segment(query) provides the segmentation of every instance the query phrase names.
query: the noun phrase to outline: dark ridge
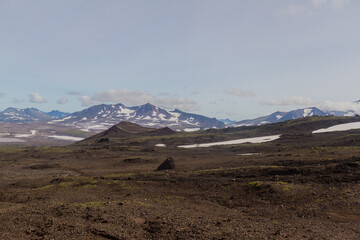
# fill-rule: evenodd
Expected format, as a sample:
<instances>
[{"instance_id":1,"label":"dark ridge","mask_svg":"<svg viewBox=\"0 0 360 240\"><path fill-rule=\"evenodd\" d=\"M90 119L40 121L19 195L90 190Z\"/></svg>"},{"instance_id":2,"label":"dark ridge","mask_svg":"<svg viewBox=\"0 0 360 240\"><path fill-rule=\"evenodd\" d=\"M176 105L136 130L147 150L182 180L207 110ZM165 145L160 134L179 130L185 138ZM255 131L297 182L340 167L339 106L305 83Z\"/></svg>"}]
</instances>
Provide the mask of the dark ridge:
<instances>
[{"instance_id":1,"label":"dark ridge","mask_svg":"<svg viewBox=\"0 0 360 240\"><path fill-rule=\"evenodd\" d=\"M89 138L87 139L95 139L107 137L125 137L134 134L144 133L152 130L154 130L149 128L145 128L137 124L123 121L116 125L115 125L108 129Z\"/></svg>"},{"instance_id":2,"label":"dark ridge","mask_svg":"<svg viewBox=\"0 0 360 240\"><path fill-rule=\"evenodd\" d=\"M168 135L176 133L176 132L171 129L167 127L163 127L165 128L157 129L148 133L147 135L159 136L164 135Z\"/></svg>"},{"instance_id":3,"label":"dark ridge","mask_svg":"<svg viewBox=\"0 0 360 240\"><path fill-rule=\"evenodd\" d=\"M161 136L168 135L176 133L176 132L171 129L167 127L161 128L162 129L149 128L143 127L137 124L123 121L118 124L113 126L107 130L104 131L93 136L82 141L80 142L85 142L89 140L94 140L99 143L109 142L111 140L108 138L118 138L134 136Z\"/></svg>"}]
</instances>

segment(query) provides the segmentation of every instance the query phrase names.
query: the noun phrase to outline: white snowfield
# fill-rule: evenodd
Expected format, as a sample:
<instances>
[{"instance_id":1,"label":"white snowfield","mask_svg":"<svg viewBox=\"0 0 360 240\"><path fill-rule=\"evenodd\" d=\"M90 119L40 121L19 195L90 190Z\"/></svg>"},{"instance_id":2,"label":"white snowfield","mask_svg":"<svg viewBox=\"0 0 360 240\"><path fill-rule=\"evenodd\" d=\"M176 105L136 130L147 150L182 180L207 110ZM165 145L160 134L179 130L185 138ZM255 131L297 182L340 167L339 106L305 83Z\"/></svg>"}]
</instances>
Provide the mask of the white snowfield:
<instances>
[{"instance_id":1,"label":"white snowfield","mask_svg":"<svg viewBox=\"0 0 360 240\"><path fill-rule=\"evenodd\" d=\"M67 136L56 135L52 135L47 137L58 139L60 140L75 141L80 141L84 139L84 138L77 137Z\"/></svg>"},{"instance_id":2,"label":"white snowfield","mask_svg":"<svg viewBox=\"0 0 360 240\"><path fill-rule=\"evenodd\" d=\"M182 130L185 132L192 132L199 131L202 129L198 128L186 128Z\"/></svg>"},{"instance_id":3,"label":"white snowfield","mask_svg":"<svg viewBox=\"0 0 360 240\"><path fill-rule=\"evenodd\" d=\"M35 136L37 132L36 130L31 130L31 134L15 134L14 136L17 138L26 138Z\"/></svg>"},{"instance_id":4,"label":"white snowfield","mask_svg":"<svg viewBox=\"0 0 360 240\"><path fill-rule=\"evenodd\" d=\"M166 144L156 144L155 147L166 147Z\"/></svg>"},{"instance_id":5,"label":"white snowfield","mask_svg":"<svg viewBox=\"0 0 360 240\"><path fill-rule=\"evenodd\" d=\"M313 114L311 107L310 109L304 109L303 117L306 117L314 115Z\"/></svg>"},{"instance_id":6,"label":"white snowfield","mask_svg":"<svg viewBox=\"0 0 360 240\"><path fill-rule=\"evenodd\" d=\"M241 139L226 141L221 142L205 143L199 144L185 145L177 146L180 148L188 148L207 147L223 145L230 145L248 143L262 143L276 140L276 139L280 138L281 135L271 135L273 136L268 136L249 138Z\"/></svg>"},{"instance_id":7,"label":"white snowfield","mask_svg":"<svg viewBox=\"0 0 360 240\"><path fill-rule=\"evenodd\" d=\"M82 131L87 132L100 130L104 130L108 129L108 128L109 124L111 126L114 124L101 123L103 124L99 124L87 126L80 129ZM107 125L108 125L108 126L104 126Z\"/></svg>"},{"instance_id":8,"label":"white snowfield","mask_svg":"<svg viewBox=\"0 0 360 240\"><path fill-rule=\"evenodd\" d=\"M319 129L312 132L313 133L324 133L338 131L346 131L354 129L360 129L360 122L353 122L351 123L341 124L332 126L328 128Z\"/></svg>"},{"instance_id":9,"label":"white snowfield","mask_svg":"<svg viewBox=\"0 0 360 240\"><path fill-rule=\"evenodd\" d=\"M61 119L55 120L50 121L52 122L48 122L48 123L59 122L63 122L64 121L72 118L72 116L69 116Z\"/></svg>"}]
</instances>

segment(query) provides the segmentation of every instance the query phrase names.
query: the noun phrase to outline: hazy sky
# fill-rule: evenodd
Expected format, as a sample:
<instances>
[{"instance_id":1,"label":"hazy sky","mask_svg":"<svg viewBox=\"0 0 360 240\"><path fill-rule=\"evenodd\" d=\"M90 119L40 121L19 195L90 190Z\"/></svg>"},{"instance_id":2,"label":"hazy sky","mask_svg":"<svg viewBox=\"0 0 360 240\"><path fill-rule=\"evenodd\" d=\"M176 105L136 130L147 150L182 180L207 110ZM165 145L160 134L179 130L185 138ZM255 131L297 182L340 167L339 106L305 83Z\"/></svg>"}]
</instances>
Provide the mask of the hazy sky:
<instances>
[{"instance_id":1,"label":"hazy sky","mask_svg":"<svg viewBox=\"0 0 360 240\"><path fill-rule=\"evenodd\" d=\"M287 110L310 106L317 106L339 110L357 108L351 102L360 99L360 1L354 0L157 0L0 0L0 111L10 106L23 108L32 106L47 111L54 109L73 112L98 103L122 103L129 106L139 105L148 102L170 110L174 108L218 118L229 118L239 120L261 116L279 110Z\"/></svg>"}]
</instances>

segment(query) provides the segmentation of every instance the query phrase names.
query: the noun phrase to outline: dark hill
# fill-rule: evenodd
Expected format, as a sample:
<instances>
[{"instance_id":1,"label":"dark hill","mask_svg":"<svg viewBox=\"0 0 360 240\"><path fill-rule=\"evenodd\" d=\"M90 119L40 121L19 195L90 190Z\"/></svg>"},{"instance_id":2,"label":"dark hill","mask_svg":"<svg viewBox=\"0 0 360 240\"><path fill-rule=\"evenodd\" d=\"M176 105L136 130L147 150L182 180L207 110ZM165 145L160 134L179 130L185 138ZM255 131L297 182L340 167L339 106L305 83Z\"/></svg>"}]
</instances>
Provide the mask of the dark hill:
<instances>
[{"instance_id":1,"label":"dark hill","mask_svg":"<svg viewBox=\"0 0 360 240\"><path fill-rule=\"evenodd\" d=\"M159 129L149 128L143 127L137 124L123 121L118 124L113 126L107 130L93 136L82 141L82 142L93 141L93 140L98 141L101 139L122 138L132 137L153 136L161 136L166 135L173 134L176 132L167 127Z\"/></svg>"},{"instance_id":2,"label":"dark hill","mask_svg":"<svg viewBox=\"0 0 360 240\"><path fill-rule=\"evenodd\" d=\"M158 129L148 132L147 135L157 136L168 135L173 134L176 132L171 129L167 127L164 128Z\"/></svg>"},{"instance_id":3,"label":"dark hill","mask_svg":"<svg viewBox=\"0 0 360 240\"><path fill-rule=\"evenodd\" d=\"M141 133L148 132L152 130L154 130L153 129L140 126L140 125L134 123L122 121L118 124L112 127L115 127L121 131L126 132L128 134L136 134Z\"/></svg>"},{"instance_id":4,"label":"dark hill","mask_svg":"<svg viewBox=\"0 0 360 240\"><path fill-rule=\"evenodd\" d=\"M80 144L90 145L100 143L107 142L116 149L121 146L125 147L129 146L148 147L154 146L159 143L164 144L168 147L173 147L183 145L201 143L206 143L256 137L275 135L282 135L277 142L281 141L286 142L298 139L297 145L302 144L306 144L307 138L315 139L319 145L325 139L327 134L318 135L312 133L312 131L340 124L352 122L360 121L359 117L316 116L304 118L271 124L256 126L248 126L220 129L210 129L196 132L182 133L177 133L168 128L156 129L142 127L134 123L122 122L101 133L80 142ZM339 135L344 133L333 133ZM268 143L269 146L275 143Z\"/></svg>"}]
</instances>

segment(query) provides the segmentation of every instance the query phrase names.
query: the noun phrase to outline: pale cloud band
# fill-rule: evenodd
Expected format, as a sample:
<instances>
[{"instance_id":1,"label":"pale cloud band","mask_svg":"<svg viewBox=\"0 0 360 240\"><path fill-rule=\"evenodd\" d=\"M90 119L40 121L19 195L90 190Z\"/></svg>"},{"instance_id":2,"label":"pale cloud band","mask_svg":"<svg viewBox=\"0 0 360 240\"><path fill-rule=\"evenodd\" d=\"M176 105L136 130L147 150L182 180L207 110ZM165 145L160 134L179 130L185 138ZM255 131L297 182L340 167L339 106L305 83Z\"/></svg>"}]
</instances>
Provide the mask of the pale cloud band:
<instances>
[{"instance_id":1,"label":"pale cloud band","mask_svg":"<svg viewBox=\"0 0 360 240\"><path fill-rule=\"evenodd\" d=\"M327 111L342 111L346 112L348 111L352 111L358 114L360 114L360 103L358 102L339 102L325 101L325 102L318 104L315 106L322 110Z\"/></svg>"},{"instance_id":2,"label":"pale cloud band","mask_svg":"<svg viewBox=\"0 0 360 240\"><path fill-rule=\"evenodd\" d=\"M29 102L34 103L44 103L48 102L38 93L34 92L32 93L31 93L27 96L29 96Z\"/></svg>"},{"instance_id":3,"label":"pale cloud band","mask_svg":"<svg viewBox=\"0 0 360 240\"><path fill-rule=\"evenodd\" d=\"M170 109L179 109L187 111L197 109L197 103L194 101L186 98L175 96L168 95L156 96L143 92L124 89L108 89L108 90L100 92L95 93L91 96L82 96L78 98L81 102L82 106L89 106L97 104L106 103L121 103L130 106L141 105L146 103L150 103L163 108Z\"/></svg>"}]
</instances>

